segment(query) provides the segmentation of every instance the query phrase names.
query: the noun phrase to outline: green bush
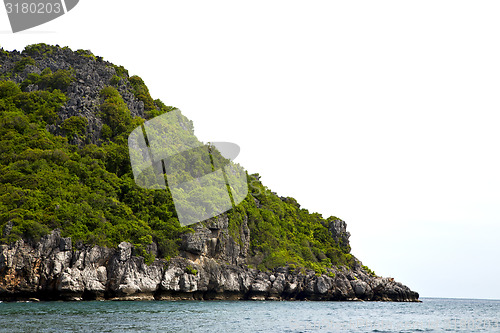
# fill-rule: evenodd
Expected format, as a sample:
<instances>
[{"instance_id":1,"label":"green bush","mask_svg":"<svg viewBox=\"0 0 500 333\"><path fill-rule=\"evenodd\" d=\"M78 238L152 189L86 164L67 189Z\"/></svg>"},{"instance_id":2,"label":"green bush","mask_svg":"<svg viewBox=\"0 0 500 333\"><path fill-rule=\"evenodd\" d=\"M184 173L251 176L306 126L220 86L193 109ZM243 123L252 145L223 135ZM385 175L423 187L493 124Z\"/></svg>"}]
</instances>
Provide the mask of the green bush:
<instances>
[{"instance_id":1,"label":"green bush","mask_svg":"<svg viewBox=\"0 0 500 333\"><path fill-rule=\"evenodd\" d=\"M118 86L121 82L122 81L120 77L116 75L115 75L111 78L110 83L113 86Z\"/></svg>"},{"instance_id":2,"label":"green bush","mask_svg":"<svg viewBox=\"0 0 500 333\"><path fill-rule=\"evenodd\" d=\"M128 70L127 70L122 66L112 65L115 70L116 75L122 78L128 78L129 76Z\"/></svg>"},{"instance_id":3,"label":"green bush","mask_svg":"<svg viewBox=\"0 0 500 333\"><path fill-rule=\"evenodd\" d=\"M51 54L59 48L56 46L49 45L42 43L38 43L40 44L34 44L26 46L24 50L23 49L23 54L26 54L31 56L38 55L46 55Z\"/></svg>"},{"instance_id":4,"label":"green bush","mask_svg":"<svg viewBox=\"0 0 500 333\"><path fill-rule=\"evenodd\" d=\"M24 90L31 84L38 85L39 89L51 91L56 89L61 91L65 91L71 84L75 79L73 74L71 70L57 70L54 74L49 68L45 68L40 75L34 73L30 73L27 77L21 84L21 89Z\"/></svg>"},{"instance_id":5,"label":"green bush","mask_svg":"<svg viewBox=\"0 0 500 333\"><path fill-rule=\"evenodd\" d=\"M100 107L101 111L100 114L106 125L108 125L113 137L123 133L128 129L129 129L132 122L132 118L129 110L118 91L113 87L109 86L101 89L101 96L103 101Z\"/></svg>"},{"instance_id":6,"label":"green bush","mask_svg":"<svg viewBox=\"0 0 500 333\"><path fill-rule=\"evenodd\" d=\"M165 105L160 99L153 100L156 107L152 109L145 112L146 119L150 119L168 112L172 111L176 109L175 107Z\"/></svg>"},{"instance_id":7,"label":"green bush","mask_svg":"<svg viewBox=\"0 0 500 333\"><path fill-rule=\"evenodd\" d=\"M198 271L194 268L192 266L188 265L187 267L186 265L185 271L187 274L196 275L198 274Z\"/></svg>"},{"instance_id":8,"label":"green bush","mask_svg":"<svg viewBox=\"0 0 500 333\"><path fill-rule=\"evenodd\" d=\"M10 53L2 48L1 46L0 49L0 56L7 57L11 54Z\"/></svg>"},{"instance_id":9,"label":"green bush","mask_svg":"<svg viewBox=\"0 0 500 333\"><path fill-rule=\"evenodd\" d=\"M5 99L18 94L22 91L21 90L18 85L11 81L0 81L0 99Z\"/></svg>"},{"instance_id":10,"label":"green bush","mask_svg":"<svg viewBox=\"0 0 500 333\"><path fill-rule=\"evenodd\" d=\"M138 76L134 75L134 76L128 78L128 79L131 84L133 88L134 94L136 98L144 103L144 107L146 111L150 111L156 109L156 107L154 101L149 92L149 90L142 79Z\"/></svg>"},{"instance_id":11,"label":"green bush","mask_svg":"<svg viewBox=\"0 0 500 333\"><path fill-rule=\"evenodd\" d=\"M368 267L364 265L362 265L363 270L364 270L370 275L376 277L376 273L373 271Z\"/></svg>"},{"instance_id":12,"label":"green bush","mask_svg":"<svg viewBox=\"0 0 500 333\"><path fill-rule=\"evenodd\" d=\"M22 92L14 96L10 100L15 106L29 116L30 121L43 121L47 123L53 123L58 119L57 113L58 109L66 102L66 97L60 90L55 90L51 92L45 91Z\"/></svg>"},{"instance_id":13,"label":"green bush","mask_svg":"<svg viewBox=\"0 0 500 333\"><path fill-rule=\"evenodd\" d=\"M71 71L67 70L57 70L56 72L42 81L42 85L43 85L51 89L58 89L64 92L75 79Z\"/></svg>"},{"instance_id":14,"label":"green bush","mask_svg":"<svg viewBox=\"0 0 500 333\"><path fill-rule=\"evenodd\" d=\"M14 72L16 73L24 71L25 67L29 65L35 65L35 60L29 56L27 56L18 61L14 66Z\"/></svg>"},{"instance_id":15,"label":"green bush","mask_svg":"<svg viewBox=\"0 0 500 333\"><path fill-rule=\"evenodd\" d=\"M95 60L97 59L95 55L89 50L86 50L80 49L76 51L77 54L83 57L89 58Z\"/></svg>"},{"instance_id":16,"label":"green bush","mask_svg":"<svg viewBox=\"0 0 500 333\"><path fill-rule=\"evenodd\" d=\"M106 124L103 124L101 131L101 135L102 139L107 140L111 139L113 136L113 132L110 127Z\"/></svg>"},{"instance_id":17,"label":"green bush","mask_svg":"<svg viewBox=\"0 0 500 333\"><path fill-rule=\"evenodd\" d=\"M73 116L63 121L61 125L61 127L64 131L68 137L72 137L76 135L81 135L85 133L85 129L87 125L88 121L86 118L78 116Z\"/></svg>"}]
</instances>

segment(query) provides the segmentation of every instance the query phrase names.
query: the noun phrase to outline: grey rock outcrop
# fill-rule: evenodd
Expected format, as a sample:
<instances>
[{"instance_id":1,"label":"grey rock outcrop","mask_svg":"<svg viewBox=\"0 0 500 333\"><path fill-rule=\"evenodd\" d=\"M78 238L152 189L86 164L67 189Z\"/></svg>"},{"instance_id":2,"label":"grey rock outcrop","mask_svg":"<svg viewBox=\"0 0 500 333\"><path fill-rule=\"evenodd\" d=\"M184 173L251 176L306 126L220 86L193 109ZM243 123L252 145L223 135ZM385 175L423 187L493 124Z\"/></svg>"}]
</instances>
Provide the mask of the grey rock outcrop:
<instances>
[{"instance_id":1,"label":"grey rock outcrop","mask_svg":"<svg viewBox=\"0 0 500 333\"><path fill-rule=\"evenodd\" d=\"M346 252L350 252L351 248L349 242L350 234L347 230L347 226L346 222L337 218L330 218L328 227L331 234L333 238Z\"/></svg>"},{"instance_id":2,"label":"grey rock outcrop","mask_svg":"<svg viewBox=\"0 0 500 333\"><path fill-rule=\"evenodd\" d=\"M169 261L157 259L148 265L142 257L134 256L132 244L123 242L116 249L94 246L72 249L69 238L62 238L57 230L46 236L38 244L20 240L10 245L0 245L0 300L18 300L34 298L45 300L61 299L66 300L104 299L133 300L224 299L275 300L351 300L418 301L418 294L407 287L389 278L373 277L363 270L360 264L356 264L352 270L333 268L326 274L318 275L311 271L298 272L284 266L268 273L248 268L243 262L247 250L228 236L227 229L209 229L224 226L224 218L220 219L199 227L199 231L186 238L182 255Z\"/></svg>"},{"instance_id":3,"label":"grey rock outcrop","mask_svg":"<svg viewBox=\"0 0 500 333\"><path fill-rule=\"evenodd\" d=\"M37 53L29 54L35 60L35 65L27 65L23 71L16 73L9 79L19 84L27 78L30 73L40 74L44 69L48 68L53 72L60 70L70 70L74 75L74 80L65 92L68 102L60 108L57 112L61 122L73 116L81 116L86 118L88 122L85 134L85 143L101 144L102 119L99 115L101 102L100 92L105 87L111 85L112 77L118 74L115 67L112 63L105 61L100 57L84 56L67 48L53 49L49 56ZM119 92L127 106L132 116L144 117L144 103L135 97L132 86L127 79L121 79L119 83L114 85ZM9 53L8 57L1 57L0 77L12 71L16 64L27 55L14 51ZM55 134L62 133L58 125L50 124L46 129ZM37 85L31 85L26 89L32 91L38 90ZM75 138L72 143L81 144L79 139Z\"/></svg>"}]
</instances>

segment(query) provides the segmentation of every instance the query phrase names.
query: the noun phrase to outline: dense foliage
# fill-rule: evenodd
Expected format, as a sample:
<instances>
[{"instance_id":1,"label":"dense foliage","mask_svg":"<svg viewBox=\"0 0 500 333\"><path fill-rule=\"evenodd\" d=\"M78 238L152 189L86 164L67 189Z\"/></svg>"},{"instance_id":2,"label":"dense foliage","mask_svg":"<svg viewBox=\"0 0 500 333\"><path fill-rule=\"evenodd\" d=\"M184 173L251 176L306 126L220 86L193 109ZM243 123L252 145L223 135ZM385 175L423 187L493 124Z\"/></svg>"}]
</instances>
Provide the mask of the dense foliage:
<instances>
[{"instance_id":1,"label":"dense foliage","mask_svg":"<svg viewBox=\"0 0 500 333\"><path fill-rule=\"evenodd\" d=\"M312 268L318 272L325 272L325 268L332 265L341 266L349 266L353 264L353 258L350 254L350 245L340 244L334 239L328 229L329 223L338 218L332 217L325 220L319 213L309 213L307 209L302 209L295 199L289 197L281 198L264 186L259 180L259 174L249 176L251 195L247 197L243 203L229 213L231 219L236 221L240 220L247 214L251 235L251 248L253 256L253 261L259 269L266 269L291 264L292 266Z\"/></svg>"},{"instance_id":2,"label":"dense foliage","mask_svg":"<svg viewBox=\"0 0 500 333\"><path fill-rule=\"evenodd\" d=\"M128 79L133 88L134 93L136 97L136 98L144 103L144 107L146 111L151 111L155 109L156 109L156 107L154 101L149 92L149 90L142 79L138 76L134 75Z\"/></svg>"},{"instance_id":3,"label":"dense foliage","mask_svg":"<svg viewBox=\"0 0 500 333\"><path fill-rule=\"evenodd\" d=\"M44 89L50 91L56 89L63 91L65 91L74 80L74 78L71 72L67 70L57 70L54 74L49 68L45 68L40 75L35 73L30 73L27 79L22 82L21 87L24 91L29 85L37 85L39 89Z\"/></svg>"},{"instance_id":4,"label":"dense foliage","mask_svg":"<svg viewBox=\"0 0 500 333\"><path fill-rule=\"evenodd\" d=\"M132 116L116 86L128 80L137 99L144 101L147 119L175 109L152 99L144 82L137 76L129 77L125 68L115 66L116 73L100 95L100 117L103 123L101 135L104 143L98 146L92 144L77 146L68 143L76 136L85 136L88 121L85 117L74 116L64 120L59 119L58 110L68 101L65 92L75 79L71 70L59 70L53 73L47 68L39 74L31 73L18 85L4 76L0 86L0 242L9 243L22 237L36 239L56 228L77 242L114 246L125 240L133 243L138 253L147 256L147 247L154 241L158 246L160 255L167 258L178 254L181 234L192 230L179 224L169 190L148 190L138 187L133 180L127 143L128 134L145 120ZM249 175L250 193L241 204L228 212L231 237L240 242L241 224L247 219L251 237L251 264L263 270L279 266L307 267L323 273L330 265L349 266L354 262L349 247L334 240L328 228L334 217L325 219L319 214L302 209L293 198L281 198L262 185L258 175ZM38 53L51 54L56 47L40 44L25 48L27 55ZM26 56L15 65L14 72L35 64L31 57ZM51 134L47 129L48 125L57 126L59 135ZM81 57L96 58L88 51L78 51ZM34 85L39 90L29 91Z\"/></svg>"},{"instance_id":5,"label":"dense foliage","mask_svg":"<svg viewBox=\"0 0 500 333\"><path fill-rule=\"evenodd\" d=\"M0 225L4 226L10 222L12 230L0 240L10 242L22 237L37 239L55 228L61 229L64 236L71 236L73 240L115 247L121 241L131 241L141 253L154 239L158 244L162 256L168 257L177 254L180 233L186 231L177 221L171 199L167 191L147 191L137 187L130 174L128 159L128 151L124 137L131 129L122 124L122 138L115 132L116 142L109 141L100 147L89 145L81 148L68 144L67 138L49 133L45 128L46 121L54 122L56 111L65 101L65 97L58 89L51 93L46 91L24 92L12 81L0 81L0 187ZM61 124L68 135L76 135L87 122L73 116ZM129 119L130 127L136 125Z\"/></svg>"}]
</instances>

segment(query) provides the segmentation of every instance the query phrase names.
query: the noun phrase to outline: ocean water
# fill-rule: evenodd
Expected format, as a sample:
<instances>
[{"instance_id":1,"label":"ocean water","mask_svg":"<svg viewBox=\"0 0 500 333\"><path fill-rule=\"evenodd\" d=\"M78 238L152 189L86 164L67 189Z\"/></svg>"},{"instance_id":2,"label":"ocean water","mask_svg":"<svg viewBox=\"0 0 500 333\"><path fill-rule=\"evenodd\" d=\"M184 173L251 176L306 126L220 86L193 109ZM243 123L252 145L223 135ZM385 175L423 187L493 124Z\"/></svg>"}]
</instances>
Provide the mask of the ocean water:
<instances>
[{"instance_id":1,"label":"ocean water","mask_svg":"<svg viewBox=\"0 0 500 333\"><path fill-rule=\"evenodd\" d=\"M108 301L17 303L0 303L0 332L7 332L500 332L500 300L433 299L424 298L422 303L348 302L298 302L248 301L140 301L130 302Z\"/></svg>"}]
</instances>

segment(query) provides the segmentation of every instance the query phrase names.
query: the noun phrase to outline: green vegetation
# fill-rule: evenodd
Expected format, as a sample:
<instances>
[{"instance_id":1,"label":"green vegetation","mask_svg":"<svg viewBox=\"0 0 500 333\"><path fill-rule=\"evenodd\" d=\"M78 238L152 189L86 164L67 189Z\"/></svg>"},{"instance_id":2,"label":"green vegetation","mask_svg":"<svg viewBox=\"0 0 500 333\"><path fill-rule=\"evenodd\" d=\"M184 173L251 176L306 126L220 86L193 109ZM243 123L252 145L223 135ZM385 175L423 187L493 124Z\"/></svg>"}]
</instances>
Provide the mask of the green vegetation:
<instances>
[{"instance_id":1,"label":"green vegetation","mask_svg":"<svg viewBox=\"0 0 500 333\"><path fill-rule=\"evenodd\" d=\"M156 108L146 112L146 115L147 119L153 118L167 112L175 110L176 108L172 106L167 106L159 99L154 100L154 101Z\"/></svg>"},{"instance_id":2,"label":"green vegetation","mask_svg":"<svg viewBox=\"0 0 500 333\"><path fill-rule=\"evenodd\" d=\"M76 135L82 135L85 133L85 129L87 125L88 121L86 118L78 116L73 116L63 121L61 125L61 127L64 131L67 136L67 137L71 138L75 136Z\"/></svg>"},{"instance_id":3,"label":"green vegetation","mask_svg":"<svg viewBox=\"0 0 500 333\"><path fill-rule=\"evenodd\" d=\"M51 92L47 91L19 92L14 94L3 100L4 108L9 111L18 109L23 110L23 115L27 116L30 122L43 122L47 124L55 123L58 117L57 111L66 101L66 96L59 90L56 89ZM6 90L16 89L11 87L11 83L7 83Z\"/></svg>"},{"instance_id":4,"label":"green vegetation","mask_svg":"<svg viewBox=\"0 0 500 333\"><path fill-rule=\"evenodd\" d=\"M25 67L29 65L35 65L35 60L28 56L23 58L15 64L14 68L14 72L20 72L24 71Z\"/></svg>"},{"instance_id":5,"label":"green vegetation","mask_svg":"<svg viewBox=\"0 0 500 333\"><path fill-rule=\"evenodd\" d=\"M80 49L76 51L77 54L81 56L89 58L95 60L97 59L95 55L89 50L86 50Z\"/></svg>"},{"instance_id":6,"label":"green vegetation","mask_svg":"<svg viewBox=\"0 0 500 333\"><path fill-rule=\"evenodd\" d=\"M9 52L5 50L1 47L0 48L0 56L8 56L9 54Z\"/></svg>"},{"instance_id":7,"label":"green vegetation","mask_svg":"<svg viewBox=\"0 0 500 333\"><path fill-rule=\"evenodd\" d=\"M364 265L362 265L362 268L369 274L375 277L376 277L376 273L373 271L368 267Z\"/></svg>"},{"instance_id":8,"label":"green vegetation","mask_svg":"<svg viewBox=\"0 0 500 333\"><path fill-rule=\"evenodd\" d=\"M30 73L27 78L22 82L20 87L24 91L30 85L38 85L39 89L43 89L51 91L57 89L61 91L65 91L74 80L74 74L69 70L57 70L54 74L49 68L45 68L40 75L35 73Z\"/></svg>"},{"instance_id":9,"label":"green vegetation","mask_svg":"<svg viewBox=\"0 0 500 333\"><path fill-rule=\"evenodd\" d=\"M187 267L186 265L185 272L188 273L186 274L197 275L198 271L194 268L192 266L188 265Z\"/></svg>"},{"instance_id":10,"label":"green vegetation","mask_svg":"<svg viewBox=\"0 0 500 333\"><path fill-rule=\"evenodd\" d=\"M115 75L114 74L110 81L110 84L113 86L118 86L122 81L122 80L119 76Z\"/></svg>"},{"instance_id":11,"label":"green vegetation","mask_svg":"<svg viewBox=\"0 0 500 333\"><path fill-rule=\"evenodd\" d=\"M155 110L156 108L154 101L149 92L149 90L142 79L138 76L134 75L134 76L128 78L128 79L131 84L132 85L134 94L136 98L144 103L145 112Z\"/></svg>"},{"instance_id":12,"label":"green vegetation","mask_svg":"<svg viewBox=\"0 0 500 333\"><path fill-rule=\"evenodd\" d=\"M87 119L76 115L65 120L59 119L58 112L68 99L64 93L74 80L74 72L70 70L59 70L54 73L47 67L39 74L32 73L19 85L11 81L0 81L0 243L10 243L22 237L36 240L58 227L64 237L70 237L76 242L114 247L124 240L133 243L136 254L144 256L148 264L155 259L149 250L152 241L157 244L160 258L169 258L178 254L182 234L193 230L180 225L169 190L147 190L136 185L131 170L127 139L132 130L144 123L145 119L132 116L116 86L121 82L130 82L136 97L144 102L147 119L175 110L158 99L153 100L143 80L137 76L129 77L125 68L113 65L116 71L108 86L100 91L100 117L103 123L99 145L89 144L81 147L70 144L72 138L86 136ZM335 221L335 217L325 218L300 207L295 199L279 197L260 182L258 174L247 176L250 194L236 207L227 212L229 220L229 236L242 245L241 235L245 232L243 225L246 221L250 230L250 265L264 271L280 266L287 266L293 271L304 272L306 268L313 269L318 274L334 275L326 269L333 266L351 266L355 263L348 244L338 243L330 234L329 225ZM26 66L35 63L30 56L51 54L57 48L40 43L26 48L23 54L27 55L15 65L15 71L23 71ZM196 156L180 155L177 163L192 163ZM192 132L192 122L183 118L182 126ZM47 131L48 126L56 127L63 136L55 135ZM180 182L191 175L179 174L175 181ZM195 269L189 266L185 269L188 274L198 274ZM92 57L87 51L76 51L80 56ZM37 85L39 90L27 91L30 85ZM12 225L11 232L4 232L6 224ZM367 272L374 274L369 268L364 267Z\"/></svg>"},{"instance_id":13,"label":"green vegetation","mask_svg":"<svg viewBox=\"0 0 500 333\"><path fill-rule=\"evenodd\" d=\"M255 263L259 269L266 270L292 263L296 267L304 267L312 269L319 273L326 273L325 269L332 266L350 266L354 263L352 255L343 250L340 245L332 237L328 229L328 224L336 218L323 219L319 213L310 213L305 209L301 209L299 204L292 198L281 198L262 185L257 174L248 177L251 194L233 212L238 210L246 212L251 233L251 250L254 257L261 259ZM258 206L254 199L258 199Z\"/></svg>"},{"instance_id":14,"label":"green vegetation","mask_svg":"<svg viewBox=\"0 0 500 333\"><path fill-rule=\"evenodd\" d=\"M126 104L119 93L114 87L109 86L102 89L101 94L103 101L101 105L101 115L106 125L108 125L111 130L111 136L109 137L114 137L125 132L130 127L132 120L130 113Z\"/></svg>"},{"instance_id":15,"label":"green vegetation","mask_svg":"<svg viewBox=\"0 0 500 333\"><path fill-rule=\"evenodd\" d=\"M65 101L65 96L59 90L47 91L23 92L14 82L0 80L0 183L0 230L4 230L5 225L10 222L13 226L10 234L2 234L1 242L11 242L23 237L36 240L58 227L65 237L70 236L74 241L115 247L122 241L129 241L135 245L137 253L147 256L146 247L153 241L157 241L161 257L171 257L178 253L180 234L190 229L179 226L169 191L158 191L144 190L136 186L131 174L126 142L123 138L127 133L115 136L116 142L109 141L101 146L88 145L81 148L68 144L66 137L52 135L44 128L49 115L55 119L55 112ZM79 132L85 122L75 117L61 124L63 130L73 133ZM108 103L116 102L118 98L113 90L107 90L102 94L109 99ZM129 131L137 124L130 120L130 129L122 125L123 130Z\"/></svg>"},{"instance_id":16,"label":"green vegetation","mask_svg":"<svg viewBox=\"0 0 500 333\"><path fill-rule=\"evenodd\" d=\"M42 43L38 43L40 44L33 44L25 47L23 54L31 56L40 55L45 55L43 56L49 55L55 52L58 48L58 46L55 46Z\"/></svg>"},{"instance_id":17,"label":"green vegetation","mask_svg":"<svg viewBox=\"0 0 500 333\"><path fill-rule=\"evenodd\" d=\"M122 78L128 78L129 76L128 70L126 69L122 66L112 65L115 70L117 76L121 77Z\"/></svg>"}]
</instances>

